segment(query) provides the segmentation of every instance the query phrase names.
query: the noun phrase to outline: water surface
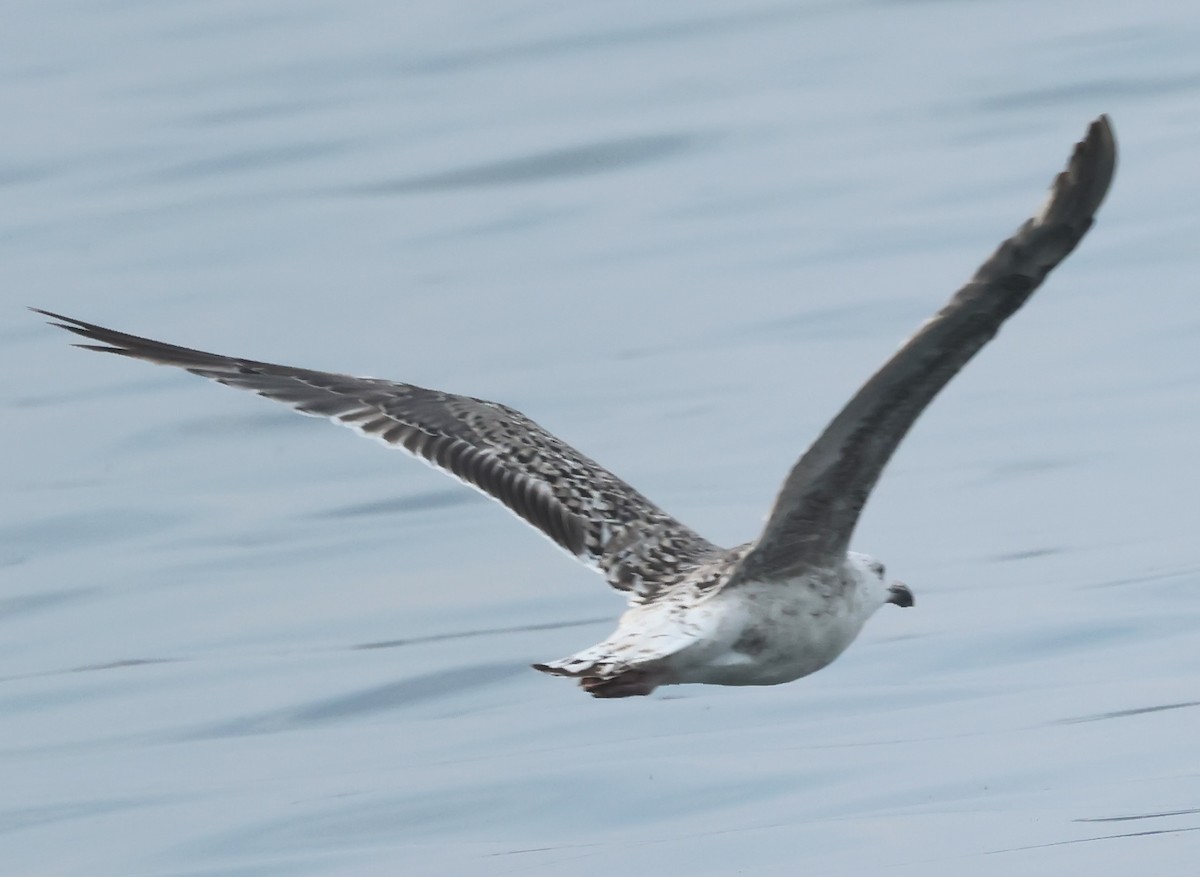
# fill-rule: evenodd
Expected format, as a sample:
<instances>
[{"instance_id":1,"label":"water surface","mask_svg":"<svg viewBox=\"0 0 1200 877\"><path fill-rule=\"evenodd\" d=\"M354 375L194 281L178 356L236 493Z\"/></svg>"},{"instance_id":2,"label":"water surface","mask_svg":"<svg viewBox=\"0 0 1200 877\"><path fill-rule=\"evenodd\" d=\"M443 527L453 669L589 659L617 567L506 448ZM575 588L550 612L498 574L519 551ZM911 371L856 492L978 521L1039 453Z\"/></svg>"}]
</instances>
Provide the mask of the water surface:
<instances>
[{"instance_id":1,"label":"water surface","mask_svg":"<svg viewBox=\"0 0 1200 877\"><path fill-rule=\"evenodd\" d=\"M959 875L1130 873L1192 875L1200 849L1197 777L1200 562L1197 558L1200 307L1196 306L1200 12L1190 3L994 2L583 4L225 2L178 5L89 0L10 9L0 41L1 302L0 435L0 842L6 873L76 875L688 874ZM349 433L170 371L80 352L20 307L31 304L217 352L400 379L509 402L597 458L718 543L752 539L788 466L851 392L1036 205L1089 118L1111 113L1124 151L1114 191L1086 243L923 418L887 472L855 539L917 592L914 612L883 611L835 666L791 686L758 690L678 687L645 699L599 703L526 667L598 641L622 605L595 577L475 494Z\"/></svg>"}]
</instances>

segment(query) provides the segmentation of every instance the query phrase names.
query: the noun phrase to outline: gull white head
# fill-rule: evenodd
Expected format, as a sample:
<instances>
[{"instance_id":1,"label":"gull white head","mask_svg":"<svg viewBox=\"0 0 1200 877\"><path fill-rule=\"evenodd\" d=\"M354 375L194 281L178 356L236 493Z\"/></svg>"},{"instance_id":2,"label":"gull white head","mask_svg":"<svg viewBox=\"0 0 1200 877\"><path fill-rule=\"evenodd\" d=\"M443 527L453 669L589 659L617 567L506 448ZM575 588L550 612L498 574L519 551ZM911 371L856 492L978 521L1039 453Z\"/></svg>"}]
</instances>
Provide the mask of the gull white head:
<instances>
[{"instance_id":1,"label":"gull white head","mask_svg":"<svg viewBox=\"0 0 1200 877\"><path fill-rule=\"evenodd\" d=\"M868 555L854 552L847 552L847 566L852 572L864 601L876 608L890 603L903 608L913 607L914 603L912 591L904 584L896 581L888 582L886 575L886 566L880 561Z\"/></svg>"}]
</instances>

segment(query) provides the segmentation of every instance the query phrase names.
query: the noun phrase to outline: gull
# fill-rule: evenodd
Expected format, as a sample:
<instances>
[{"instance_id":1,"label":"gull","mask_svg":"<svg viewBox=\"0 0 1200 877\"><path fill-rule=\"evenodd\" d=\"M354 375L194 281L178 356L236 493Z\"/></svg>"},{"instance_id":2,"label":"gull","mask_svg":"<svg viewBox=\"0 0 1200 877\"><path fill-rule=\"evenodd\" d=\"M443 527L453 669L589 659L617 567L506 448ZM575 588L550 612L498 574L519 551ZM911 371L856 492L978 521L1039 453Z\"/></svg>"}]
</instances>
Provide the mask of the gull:
<instances>
[{"instance_id":1,"label":"gull","mask_svg":"<svg viewBox=\"0 0 1200 877\"><path fill-rule=\"evenodd\" d=\"M592 696L610 698L642 695L671 684L772 685L792 681L826 667L850 645L870 617L886 603L909 608L915 600L907 585L887 580L883 563L847 549L863 506L898 444L936 394L998 331L1085 236L1115 172L1116 146L1109 118L1101 116L1090 125L1040 210L1005 241L943 308L932 317L859 390L790 470L757 541L729 549L718 547L660 509L638 491L513 408L494 402L385 380L310 370L203 352L121 332L40 309L56 325L97 343L77 346L167 365L284 403L305 414L324 417L407 452L497 500L627 595L628 605L615 631L600 643L559 660L532 665L545 673L576 679Z\"/></svg>"}]
</instances>

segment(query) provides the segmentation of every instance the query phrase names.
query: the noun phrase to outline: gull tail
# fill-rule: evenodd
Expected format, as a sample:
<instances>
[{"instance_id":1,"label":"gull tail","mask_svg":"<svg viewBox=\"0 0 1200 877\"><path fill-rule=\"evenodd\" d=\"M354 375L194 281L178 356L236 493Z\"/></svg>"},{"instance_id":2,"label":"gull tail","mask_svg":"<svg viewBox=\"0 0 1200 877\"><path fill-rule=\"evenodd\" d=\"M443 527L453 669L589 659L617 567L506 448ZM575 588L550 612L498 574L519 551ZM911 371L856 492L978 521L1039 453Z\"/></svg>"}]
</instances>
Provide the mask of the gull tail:
<instances>
[{"instance_id":1,"label":"gull tail","mask_svg":"<svg viewBox=\"0 0 1200 877\"><path fill-rule=\"evenodd\" d=\"M576 679L584 690L596 698L609 698L648 695L659 685L668 682L664 673L649 666L628 663L613 654L610 643L606 642L561 659L545 663L532 664L533 668L544 673Z\"/></svg>"}]
</instances>

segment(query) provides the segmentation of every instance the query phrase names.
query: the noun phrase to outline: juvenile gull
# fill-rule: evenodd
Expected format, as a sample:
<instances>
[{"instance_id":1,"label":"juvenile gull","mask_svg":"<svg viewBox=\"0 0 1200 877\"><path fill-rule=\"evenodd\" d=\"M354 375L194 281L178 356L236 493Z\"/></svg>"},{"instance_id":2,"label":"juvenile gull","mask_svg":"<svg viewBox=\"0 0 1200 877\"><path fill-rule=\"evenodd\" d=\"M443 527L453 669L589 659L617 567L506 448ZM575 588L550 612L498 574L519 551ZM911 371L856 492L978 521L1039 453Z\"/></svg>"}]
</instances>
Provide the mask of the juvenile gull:
<instances>
[{"instance_id":1,"label":"juvenile gull","mask_svg":"<svg viewBox=\"0 0 1200 877\"><path fill-rule=\"evenodd\" d=\"M533 666L543 672L578 679L585 690L597 697L644 695L664 684L771 685L795 680L828 665L853 641L867 619L884 604L914 605L906 585L887 582L882 563L847 549L860 512L887 461L923 409L1082 239L1107 191L1115 169L1116 147L1109 119L1103 115L1091 124L1041 209L1004 242L967 283L855 395L789 472L758 540L732 549L719 548L680 523L624 482L517 411L502 404L384 380L308 370L212 354L131 335L42 310L58 326L99 343L78 346L168 365L288 404L302 413L325 417L408 452L494 498L580 560L601 572L612 587L627 593L630 606L609 638L566 658Z\"/></svg>"}]
</instances>

